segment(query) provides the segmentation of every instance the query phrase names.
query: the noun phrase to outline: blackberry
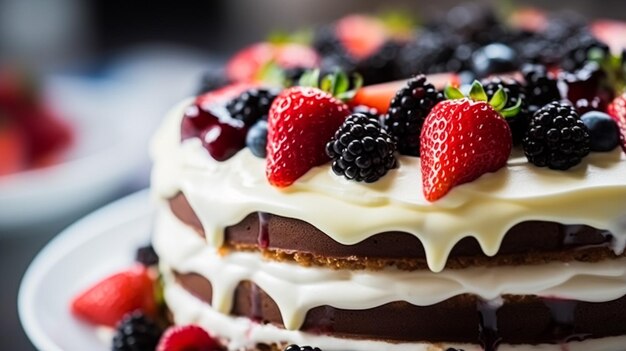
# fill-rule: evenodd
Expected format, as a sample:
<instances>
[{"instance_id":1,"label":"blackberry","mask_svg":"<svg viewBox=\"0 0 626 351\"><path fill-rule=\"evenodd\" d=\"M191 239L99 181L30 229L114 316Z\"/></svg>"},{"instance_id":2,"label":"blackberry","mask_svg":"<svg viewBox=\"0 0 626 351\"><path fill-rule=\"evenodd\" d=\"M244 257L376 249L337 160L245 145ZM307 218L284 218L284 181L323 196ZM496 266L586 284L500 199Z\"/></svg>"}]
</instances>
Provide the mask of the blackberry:
<instances>
[{"instance_id":1,"label":"blackberry","mask_svg":"<svg viewBox=\"0 0 626 351\"><path fill-rule=\"evenodd\" d=\"M229 102L226 107L231 117L243 121L248 127L261 119L267 119L267 117L271 104L278 94L278 91L262 88L253 88L244 92L234 99Z\"/></svg>"},{"instance_id":2,"label":"blackberry","mask_svg":"<svg viewBox=\"0 0 626 351\"><path fill-rule=\"evenodd\" d=\"M395 145L392 138L380 125L377 119L361 113L354 113L348 117L342 126L338 129L333 138L326 146L326 154L333 159L332 168L335 174L345 176L348 180L363 181L369 183L374 182L386 174L388 170L396 167L396 160L394 155Z\"/></svg>"},{"instance_id":3,"label":"blackberry","mask_svg":"<svg viewBox=\"0 0 626 351\"><path fill-rule=\"evenodd\" d=\"M300 346L293 344L288 346L283 350L286 351L322 351L322 350L316 347L306 346Z\"/></svg>"},{"instance_id":4,"label":"blackberry","mask_svg":"<svg viewBox=\"0 0 626 351\"><path fill-rule=\"evenodd\" d=\"M424 120L432 108L439 102L443 100L443 96L432 84L428 82L425 76L420 74L408 81L406 86L399 90L391 101L387 116L384 121L384 127L390 134L396 138L399 152L406 155L419 156L420 138L421 131Z\"/></svg>"},{"instance_id":5,"label":"blackberry","mask_svg":"<svg viewBox=\"0 0 626 351\"><path fill-rule=\"evenodd\" d=\"M524 152L529 161L539 167L547 167L558 170L566 170L579 163L590 151L590 137L588 129L572 106L561 102L551 102L536 112L530 122L528 131L522 142Z\"/></svg>"},{"instance_id":6,"label":"blackberry","mask_svg":"<svg viewBox=\"0 0 626 351\"><path fill-rule=\"evenodd\" d=\"M155 350L163 331L155 322L141 312L137 311L125 315L116 328L116 333L113 339L112 346L112 351L136 351Z\"/></svg>"},{"instance_id":7,"label":"blackberry","mask_svg":"<svg viewBox=\"0 0 626 351\"><path fill-rule=\"evenodd\" d=\"M231 83L227 77L225 72L223 68L214 67L206 71L201 78L196 94L196 95L200 95L205 93L225 86Z\"/></svg>"},{"instance_id":8,"label":"blackberry","mask_svg":"<svg viewBox=\"0 0 626 351\"><path fill-rule=\"evenodd\" d=\"M375 108L364 105L358 105L352 108L352 113L360 113L364 114L368 117L378 119L380 118L380 114L379 114L377 109Z\"/></svg>"},{"instance_id":9,"label":"blackberry","mask_svg":"<svg viewBox=\"0 0 626 351\"><path fill-rule=\"evenodd\" d=\"M561 68L566 71L574 71L583 67L588 60L590 52L594 50L599 52L601 55L605 56L609 54L609 46L595 38L592 34L587 31L582 31L581 33L569 37L565 42L563 56L561 62Z\"/></svg>"},{"instance_id":10,"label":"blackberry","mask_svg":"<svg viewBox=\"0 0 626 351\"><path fill-rule=\"evenodd\" d=\"M522 73L524 77L526 94L530 113L533 114L540 108L553 101L557 101L561 99L561 95L557 85L557 81L555 77L547 71L546 66L535 64L527 64L522 67Z\"/></svg>"},{"instance_id":11,"label":"blackberry","mask_svg":"<svg viewBox=\"0 0 626 351\"><path fill-rule=\"evenodd\" d=\"M464 54L470 52L465 57L469 58L475 47L468 44L462 44L462 40L456 35L444 32L429 30L424 30L415 41L409 43L403 46L399 52L397 58L400 72L403 77L409 77L418 73L433 73L454 71L457 72L469 68L469 61L465 61L456 54ZM464 45L462 49L459 50L460 45Z\"/></svg>"},{"instance_id":12,"label":"blackberry","mask_svg":"<svg viewBox=\"0 0 626 351\"><path fill-rule=\"evenodd\" d=\"M363 77L363 81L365 85L376 84L395 80L401 78L397 61L398 56L402 45L394 41L387 41L374 53L368 57L356 62L354 69L357 72Z\"/></svg>"},{"instance_id":13,"label":"blackberry","mask_svg":"<svg viewBox=\"0 0 626 351\"><path fill-rule=\"evenodd\" d=\"M526 96L524 88L519 82L513 79L509 78L494 77L494 78L483 80L482 84L485 91L489 98L493 97L493 96L499 88L502 88L507 95L507 102L504 108L514 107L519 100L522 100L519 113L513 117L506 119L512 132L513 143L517 145L520 143L527 129L529 117L528 106L526 102Z\"/></svg>"},{"instance_id":14,"label":"blackberry","mask_svg":"<svg viewBox=\"0 0 626 351\"><path fill-rule=\"evenodd\" d=\"M136 250L135 260L145 266L152 266L158 264L159 258L152 245L146 245L148 246L141 247Z\"/></svg>"}]
</instances>

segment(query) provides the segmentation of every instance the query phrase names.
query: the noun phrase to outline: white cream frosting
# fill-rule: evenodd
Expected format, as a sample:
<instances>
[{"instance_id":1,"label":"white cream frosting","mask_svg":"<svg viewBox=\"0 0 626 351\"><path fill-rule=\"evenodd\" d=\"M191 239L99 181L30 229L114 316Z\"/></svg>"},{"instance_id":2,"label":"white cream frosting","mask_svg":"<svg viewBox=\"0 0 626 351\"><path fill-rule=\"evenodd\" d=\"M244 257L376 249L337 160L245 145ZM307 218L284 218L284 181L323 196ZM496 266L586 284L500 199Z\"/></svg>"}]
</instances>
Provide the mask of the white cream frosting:
<instances>
[{"instance_id":1,"label":"white cream frosting","mask_svg":"<svg viewBox=\"0 0 626 351\"><path fill-rule=\"evenodd\" d=\"M220 255L215 248L210 246L191 228L176 218L164 205L156 224L153 243L163 265L182 273L196 273L208 279L212 284L213 296L212 306L219 312L227 314L231 311L235 289L241 281L251 281L264 290L277 304L286 328L294 331L301 326L308 311L314 307L329 305L337 308L358 310L371 308L395 301L405 301L418 306L432 305L461 294L474 294L485 300L498 300L500 296L508 294L541 296L592 302L611 301L626 295L626 259L611 260L595 263L554 263L533 266L479 267L435 273L427 270L409 272L391 268L379 271L356 270L335 270L319 267L303 267L296 264L264 260L259 253L239 252Z\"/></svg>"},{"instance_id":2,"label":"white cream frosting","mask_svg":"<svg viewBox=\"0 0 626 351\"><path fill-rule=\"evenodd\" d=\"M152 185L158 197L167 198L182 190L201 221L209 244L218 248L223 242L224 228L237 223L250 213L260 211L295 218L309 222L342 244L355 244L377 233L396 230L411 233L420 239L425 248L427 261L431 270L437 272L443 269L450 251L458 241L467 236L475 237L486 255L496 255L507 229L524 220L544 220L570 224L584 224L611 231L615 236L613 248L620 255L626 244L626 156L618 149L608 153L592 153L578 166L565 172L535 167L522 157L511 157L507 167L455 188L441 200L433 203L426 201L422 192L419 158L400 156L399 166L376 183L364 184L348 181L333 174L328 164L314 168L285 190L274 188L267 181L265 175L265 160L253 156L246 148L224 163L212 159L196 138L180 143L180 124L184 107L192 102L188 99L172 110L153 140L152 155L155 162Z\"/></svg>"},{"instance_id":3,"label":"white cream frosting","mask_svg":"<svg viewBox=\"0 0 626 351\"><path fill-rule=\"evenodd\" d=\"M435 344L422 342L400 343L392 343L380 341L347 339L283 329L270 325L264 325L256 323L247 318L233 317L220 313L190 294L183 288L174 282L173 277L169 274L165 274L165 299L170 309L173 312L176 324L197 324L225 340L229 351L238 351L253 347L258 343L269 343L284 342L285 344L294 343L301 345L312 345L327 351L445 351L450 347L467 351L484 351L479 345L444 343ZM626 344L626 336L586 340L581 342L572 342L565 344L515 345L502 344L498 347L499 351L623 351Z\"/></svg>"}]
</instances>

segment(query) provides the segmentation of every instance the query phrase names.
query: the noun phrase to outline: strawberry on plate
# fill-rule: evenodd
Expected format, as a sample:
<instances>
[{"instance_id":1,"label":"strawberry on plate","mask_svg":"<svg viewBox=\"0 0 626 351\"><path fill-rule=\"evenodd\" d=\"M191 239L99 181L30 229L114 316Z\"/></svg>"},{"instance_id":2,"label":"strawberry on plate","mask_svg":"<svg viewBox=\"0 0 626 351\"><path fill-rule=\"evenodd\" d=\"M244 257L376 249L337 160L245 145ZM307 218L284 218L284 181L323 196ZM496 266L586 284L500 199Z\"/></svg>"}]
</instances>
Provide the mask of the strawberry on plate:
<instances>
[{"instance_id":1,"label":"strawberry on plate","mask_svg":"<svg viewBox=\"0 0 626 351\"><path fill-rule=\"evenodd\" d=\"M350 113L349 106L333 95L332 91L340 96L343 92L335 88L340 85L346 89L349 84L345 74L340 74L335 78L331 79L334 83L330 84L328 92L312 86L301 86L293 87L283 91L274 101L271 107L268 118L267 155L266 173L269 183L276 187L282 188L290 185L312 168L328 162L330 158L325 154L325 146ZM313 72L310 81L317 83L319 72Z\"/></svg>"},{"instance_id":2,"label":"strawberry on plate","mask_svg":"<svg viewBox=\"0 0 626 351\"><path fill-rule=\"evenodd\" d=\"M463 96L458 89L450 87L446 89L446 96L452 99L442 101L436 105L425 119L420 139L421 167L424 197L431 202L444 196L455 186L472 181L488 172L494 172L505 166L511 151L512 145L511 131L504 117L514 116L519 111L521 100L514 106L503 110L507 100L506 93L500 88L488 102L487 96L480 83L474 82L470 95L471 99Z\"/></svg>"},{"instance_id":3,"label":"strawberry on plate","mask_svg":"<svg viewBox=\"0 0 626 351\"><path fill-rule=\"evenodd\" d=\"M0 176L19 172L28 166L28 152L25 137L19 127L9 121L4 121L0 115Z\"/></svg>"},{"instance_id":4,"label":"strawberry on plate","mask_svg":"<svg viewBox=\"0 0 626 351\"><path fill-rule=\"evenodd\" d=\"M161 338L155 351L218 351L223 349L219 341L209 335L205 330L198 326L194 325L187 325L183 326L174 326L167 329Z\"/></svg>"},{"instance_id":5,"label":"strawberry on plate","mask_svg":"<svg viewBox=\"0 0 626 351\"><path fill-rule=\"evenodd\" d=\"M227 62L226 69L226 74L231 81L238 82L246 82L255 81L258 75L266 64L273 61L281 68L288 68L297 67L312 68L318 65L319 58L315 50L305 45L294 43L282 43L278 44L266 42L251 45L239 51Z\"/></svg>"},{"instance_id":6,"label":"strawberry on plate","mask_svg":"<svg viewBox=\"0 0 626 351\"><path fill-rule=\"evenodd\" d=\"M626 93L625 93L615 98L608 106L607 112L616 122L618 126L620 137L620 143L622 148L626 153Z\"/></svg>"},{"instance_id":7,"label":"strawberry on plate","mask_svg":"<svg viewBox=\"0 0 626 351\"><path fill-rule=\"evenodd\" d=\"M154 287L155 282L147 268L141 265L137 265L128 270L109 276L76 296L71 303L71 311L77 317L83 320L94 324L115 327L125 314L138 310L142 311L147 315L154 316L156 312L155 292Z\"/></svg>"}]
</instances>

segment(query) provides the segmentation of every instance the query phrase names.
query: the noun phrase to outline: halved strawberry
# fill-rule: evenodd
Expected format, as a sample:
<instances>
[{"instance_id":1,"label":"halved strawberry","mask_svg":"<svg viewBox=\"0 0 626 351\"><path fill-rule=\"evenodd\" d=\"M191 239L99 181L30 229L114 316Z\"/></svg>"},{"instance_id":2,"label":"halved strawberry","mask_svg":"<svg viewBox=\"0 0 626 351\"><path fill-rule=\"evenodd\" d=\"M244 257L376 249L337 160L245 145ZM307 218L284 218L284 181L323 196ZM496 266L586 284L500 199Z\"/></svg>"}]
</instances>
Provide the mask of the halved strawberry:
<instances>
[{"instance_id":1,"label":"halved strawberry","mask_svg":"<svg viewBox=\"0 0 626 351\"><path fill-rule=\"evenodd\" d=\"M114 327L125 314L141 309L147 315L154 316L156 312L154 281L147 268L141 265L137 265L128 270L109 276L76 296L71 304L71 311L78 318L94 324Z\"/></svg>"},{"instance_id":2,"label":"halved strawberry","mask_svg":"<svg viewBox=\"0 0 626 351\"><path fill-rule=\"evenodd\" d=\"M505 166L512 148L512 136L508 124L498 110L502 109L506 104L506 94L500 89L488 103L486 95L479 83L475 82L470 95L479 101L473 101L464 97L455 89L449 89L447 95L456 99L443 101L433 108L424 122L420 139L421 167L424 195L427 200L434 201L444 196L455 186L472 181L488 172L493 172ZM519 111L519 104L501 112L510 117Z\"/></svg>"},{"instance_id":3,"label":"halved strawberry","mask_svg":"<svg viewBox=\"0 0 626 351\"><path fill-rule=\"evenodd\" d=\"M298 67L313 68L319 63L319 57L313 49L305 45L294 43L275 44L273 43L263 42L251 45L237 52L228 62L226 66L226 74L231 81L240 82L246 82L255 81L260 70L269 62L273 61L280 67L285 68Z\"/></svg>"},{"instance_id":4,"label":"halved strawberry","mask_svg":"<svg viewBox=\"0 0 626 351\"><path fill-rule=\"evenodd\" d=\"M590 29L593 35L599 40L610 46L612 52L617 53L621 53L623 49L626 49L626 22L612 20L602 19L591 22Z\"/></svg>"},{"instance_id":5,"label":"halved strawberry","mask_svg":"<svg viewBox=\"0 0 626 351\"><path fill-rule=\"evenodd\" d=\"M312 168L320 165L330 160L325 151L325 146L350 113L349 107L329 93L313 87L293 87L282 92L274 101L270 110L268 120L267 153L266 175L270 184L280 188L289 186Z\"/></svg>"},{"instance_id":6,"label":"halved strawberry","mask_svg":"<svg viewBox=\"0 0 626 351\"><path fill-rule=\"evenodd\" d=\"M615 120L618 126L620 134L620 143L622 148L625 153L626 151L626 92L613 100L609 105L607 109L607 113Z\"/></svg>"},{"instance_id":7,"label":"halved strawberry","mask_svg":"<svg viewBox=\"0 0 626 351\"><path fill-rule=\"evenodd\" d=\"M194 325L188 325L184 326L174 326L167 329L161 338L155 351L218 351L224 349L218 340L210 336L205 330L198 326Z\"/></svg>"},{"instance_id":8,"label":"halved strawberry","mask_svg":"<svg viewBox=\"0 0 626 351\"><path fill-rule=\"evenodd\" d=\"M0 176L19 172L28 166L28 149L23 131L13 123L0 119Z\"/></svg>"},{"instance_id":9,"label":"halved strawberry","mask_svg":"<svg viewBox=\"0 0 626 351\"><path fill-rule=\"evenodd\" d=\"M381 113L386 113L389 107L391 101L397 92L407 84L407 80L400 80L391 82L373 85L365 86L357 90L356 94L350 102L351 106L365 105L376 109ZM446 85L458 86L460 83L459 77L454 73L439 73L435 74L426 75L428 81L432 83L437 89L443 89Z\"/></svg>"}]
</instances>

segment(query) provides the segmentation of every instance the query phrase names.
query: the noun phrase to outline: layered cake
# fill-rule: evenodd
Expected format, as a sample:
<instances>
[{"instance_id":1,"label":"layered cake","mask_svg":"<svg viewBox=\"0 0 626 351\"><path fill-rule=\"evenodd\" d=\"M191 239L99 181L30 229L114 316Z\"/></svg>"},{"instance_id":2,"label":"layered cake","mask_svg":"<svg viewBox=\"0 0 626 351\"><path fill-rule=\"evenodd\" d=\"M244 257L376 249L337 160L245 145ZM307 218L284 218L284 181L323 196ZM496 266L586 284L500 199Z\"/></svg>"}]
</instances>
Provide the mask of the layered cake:
<instances>
[{"instance_id":1,"label":"layered cake","mask_svg":"<svg viewBox=\"0 0 626 351\"><path fill-rule=\"evenodd\" d=\"M349 16L318 30L312 44L264 42L238 52L218 75L209 74L199 95L181 102L169 112L152 142L152 189L159 208L152 245L160 257L159 267L168 314L175 325L193 325L206 341L195 348L174 347L167 332L160 342L159 351L190 350L458 351L497 350L623 351L626 347L626 103L623 57L613 55L605 42L618 33L603 26L591 26L572 14L547 15L534 10L518 12L507 24L498 20L488 8L465 4L415 34L373 17ZM136 342L126 330L141 330L128 319L118 330L116 351Z\"/></svg>"}]
</instances>

